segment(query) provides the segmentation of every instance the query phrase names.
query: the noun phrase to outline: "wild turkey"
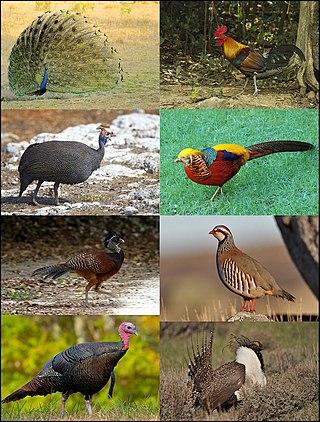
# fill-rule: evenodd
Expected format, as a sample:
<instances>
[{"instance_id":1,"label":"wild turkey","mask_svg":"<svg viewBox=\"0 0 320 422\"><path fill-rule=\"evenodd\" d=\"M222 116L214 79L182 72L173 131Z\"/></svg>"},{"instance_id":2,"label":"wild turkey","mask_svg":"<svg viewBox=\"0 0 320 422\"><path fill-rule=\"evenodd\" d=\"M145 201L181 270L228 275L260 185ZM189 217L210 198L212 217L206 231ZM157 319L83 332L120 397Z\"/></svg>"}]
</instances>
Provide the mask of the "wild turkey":
<instances>
[{"instance_id":1,"label":"wild turkey","mask_svg":"<svg viewBox=\"0 0 320 422\"><path fill-rule=\"evenodd\" d=\"M36 19L21 33L12 49L9 60L9 67L8 74L10 87L17 96L34 94L41 95L48 91L63 93L80 93L94 91L109 91L115 86L119 79L122 80L123 72L115 49L110 46L105 34L88 22L86 18L77 13L66 11L47 11Z\"/></svg>"},{"instance_id":2,"label":"wild turkey","mask_svg":"<svg viewBox=\"0 0 320 422\"><path fill-rule=\"evenodd\" d=\"M129 322L123 322L120 326L118 331L121 339L119 342L94 342L77 344L61 352L45 363L41 370L32 380L16 391L3 399L1 403L7 403L21 399L27 396L31 396L40 395L44 396L56 392L62 392L61 409L61 414L64 415L65 405L66 401L71 394L79 392L85 396L86 404L89 414L92 414L92 396L101 390L107 383L111 376L111 383L109 391L109 397L111 397L114 383L114 374L113 370L119 361L126 353L129 348L129 338L132 334L137 335L136 326Z\"/></svg>"},{"instance_id":3,"label":"wild turkey","mask_svg":"<svg viewBox=\"0 0 320 422\"><path fill-rule=\"evenodd\" d=\"M235 361L228 362L214 370L212 366L213 330L208 340L206 332L203 336L201 351L198 344L196 349L192 342L192 357L188 349L189 362L188 367L188 374L192 388L193 404L194 408L201 408L207 411L208 415L216 409L219 411L227 411L232 407L236 407L239 397L239 391L245 385L256 384L262 387L266 385L266 378L264 372L264 364L261 352L263 348L262 344L258 341L251 341L247 338L243 336L233 336L232 340L238 344Z\"/></svg>"},{"instance_id":4,"label":"wild turkey","mask_svg":"<svg viewBox=\"0 0 320 422\"><path fill-rule=\"evenodd\" d=\"M100 130L99 139L99 147L97 150L88 146L84 143L73 141L52 141L41 143L32 144L26 149L21 158L18 169L20 176L20 188L19 199L25 190L34 180L39 181L32 196L32 204L39 205L36 199L40 187L44 181L54 182L55 205L59 205L58 188L60 183L67 184L75 184L83 182L88 179L93 172L100 167L101 162L104 156L105 146L112 136L115 136L113 132L109 131L102 124L96 129Z\"/></svg>"},{"instance_id":5,"label":"wild turkey","mask_svg":"<svg viewBox=\"0 0 320 422\"><path fill-rule=\"evenodd\" d=\"M35 270L32 274L32 276L37 275L43 276L46 278L56 279L69 272L74 272L80 276L84 277L88 282L85 291L85 305L88 305L88 292L93 286L97 292L101 292L100 287L102 283L110 278L120 270L124 259L124 254L120 246L124 241L116 232L109 232L105 238L104 243L107 251L93 252L82 253L73 257L66 262L61 264L52 265Z\"/></svg>"}]
</instances>

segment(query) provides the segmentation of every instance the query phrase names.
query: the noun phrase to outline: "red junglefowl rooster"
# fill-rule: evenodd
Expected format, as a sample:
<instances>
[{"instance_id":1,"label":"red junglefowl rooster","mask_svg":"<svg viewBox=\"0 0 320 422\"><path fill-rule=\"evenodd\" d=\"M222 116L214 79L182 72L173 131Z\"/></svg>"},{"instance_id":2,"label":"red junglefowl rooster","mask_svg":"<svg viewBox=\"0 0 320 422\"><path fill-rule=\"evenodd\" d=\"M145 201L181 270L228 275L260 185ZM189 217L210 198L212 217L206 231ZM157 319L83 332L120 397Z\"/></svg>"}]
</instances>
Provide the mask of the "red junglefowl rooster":
<instances>
[{"instance_id":1,"label":"red junglefowl rooster","mask_svg":"<svg viewBox=\"0 0 320 422\"><path fill-rule=\"evenodd\" d=\"M313 145L309 143L296 141L285 141L274 141L256 144L248 147L243 147L236 144L221 144L200 150L189 148L182 150L175 161L184 163L184 169L189 179L196 183L213 186L219 186L211 199L212 202L224 184L234 176L247 161L267 155L280 152L306 151L312 149Z\"/></svg>"},{"instance_id":2,"label":"red junglefowl rooster","mask_svg":"<svg viewBox=\"0 0 320 422\"><path fill-rule=\"evenodd\" d=\"M236 68L246 76L246 79L244 87L241 93L245 90L249 78L253 76L253 80L255 89L253 96L259 92L256 82L256 78L263 79L279 73L288 65L290 59L295 52L300 57L301 61L305 61L305 57L302 51L294 45L283 45L272 49L267 53L262 54L251 49L250 47L238 42L229 36L225 34L228 29L224 24L218 27L215 33L215 37L221 46L224 57Z\"/></svg>"}]
</instances>

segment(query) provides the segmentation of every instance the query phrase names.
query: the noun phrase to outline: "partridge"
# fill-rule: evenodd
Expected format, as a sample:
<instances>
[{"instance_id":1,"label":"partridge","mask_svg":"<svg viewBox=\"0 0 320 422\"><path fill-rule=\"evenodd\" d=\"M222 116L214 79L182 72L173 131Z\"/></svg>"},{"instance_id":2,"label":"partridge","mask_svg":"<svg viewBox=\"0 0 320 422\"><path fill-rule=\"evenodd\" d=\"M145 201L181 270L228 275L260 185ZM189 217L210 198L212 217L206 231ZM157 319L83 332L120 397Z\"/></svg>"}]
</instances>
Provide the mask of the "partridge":
<instances>
[{"instance_id":1,"label":"partridge","mask_svg":"<svg viewBox=\"0 0 320 422\"><path fill-rule=\"evenodd\" d=\"M244 303L241 312L245 311L251 300L251 306L247 311L254 312L256 300L266 295L276 296L294 302L296 298L281 288L270 273L255 259L247 255L239 249L235 245L231 231L225 225L218 225L208 233L213 235L219 242L216 256L216 260L219 277L226 287L235 293L243 297Z\"/></svg>"}]
</instances>

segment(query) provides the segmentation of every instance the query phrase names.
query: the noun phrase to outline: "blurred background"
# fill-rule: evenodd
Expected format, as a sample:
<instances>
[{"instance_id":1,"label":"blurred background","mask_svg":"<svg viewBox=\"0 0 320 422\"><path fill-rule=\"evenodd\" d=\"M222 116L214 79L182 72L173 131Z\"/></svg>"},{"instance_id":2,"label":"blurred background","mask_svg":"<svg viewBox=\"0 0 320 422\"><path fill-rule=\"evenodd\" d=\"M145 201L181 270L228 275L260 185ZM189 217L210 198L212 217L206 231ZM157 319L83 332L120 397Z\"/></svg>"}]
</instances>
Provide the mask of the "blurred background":
<instances>
[{"instance_id":1,"label":"blurred background","mask_svg":"<svg viewBox=\"0 0 320 422\"><path fill-rule=\"evenodd\" d=\"M243 304L243 299L226 288L220 280L216 268L216 254L218 242L209 232L217 225L222 224L227 226L233 234L234 240L237 247L260 262L273 276L281 287L296 297L295 304L275 297L265 297L256 301L256 312L269 316L274 315L304 315L309 316L318 314L318 301L302 277L291 259L273 216L262 217L258 216L225 217L213 216L180 216L168 217L162 216L160 223L160 260L161 294L161 320L193 320L224 321L240 310Z\"/></svg>"}]
</instances>

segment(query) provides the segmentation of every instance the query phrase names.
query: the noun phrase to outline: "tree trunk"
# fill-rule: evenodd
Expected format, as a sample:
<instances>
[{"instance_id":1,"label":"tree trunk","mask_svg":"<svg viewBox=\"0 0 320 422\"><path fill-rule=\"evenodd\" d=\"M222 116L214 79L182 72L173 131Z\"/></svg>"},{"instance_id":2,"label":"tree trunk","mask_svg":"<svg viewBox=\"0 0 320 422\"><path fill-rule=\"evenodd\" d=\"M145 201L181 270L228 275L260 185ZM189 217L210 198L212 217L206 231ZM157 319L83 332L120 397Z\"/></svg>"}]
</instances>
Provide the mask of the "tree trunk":
<instances>
[{"instance_id":1,"label":"tree trunk","mask_svg":"<svg viewBox=\"0 0 320 422\"><path fill-rule=\"evenodd\" d=\"M315 92L317 97L319 96L319 84L315 76L315 73L319 74L319 1L300 1L300 12L296 45L305 53L306 60L299 70L297 78L299 82L301 94L305 95L307 91L311 91Z\"/></svg>"},{"instance_id":2,"label":"tree trunk","mask_svg":"<svg viewBox=\"0 0 320 422\"><path fill-rule=\"evenodd\" d=\"M285 217L277 216L275 218L289 253L298 270L314 294L319 298L319 260L318 249L319 221L318 216L283 216Z\"/></svg>"}]
</instances>

